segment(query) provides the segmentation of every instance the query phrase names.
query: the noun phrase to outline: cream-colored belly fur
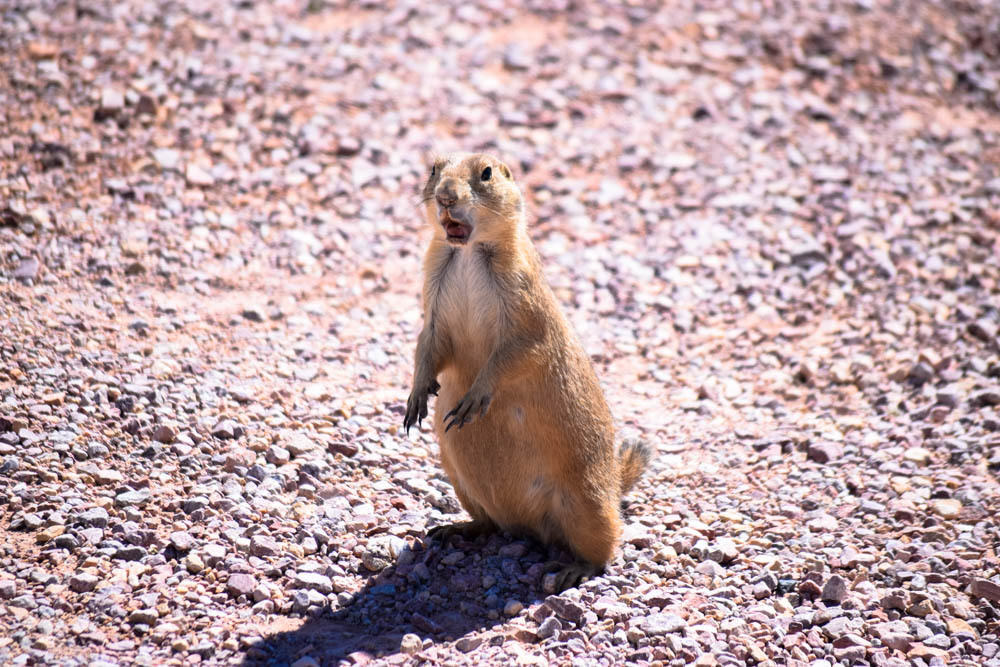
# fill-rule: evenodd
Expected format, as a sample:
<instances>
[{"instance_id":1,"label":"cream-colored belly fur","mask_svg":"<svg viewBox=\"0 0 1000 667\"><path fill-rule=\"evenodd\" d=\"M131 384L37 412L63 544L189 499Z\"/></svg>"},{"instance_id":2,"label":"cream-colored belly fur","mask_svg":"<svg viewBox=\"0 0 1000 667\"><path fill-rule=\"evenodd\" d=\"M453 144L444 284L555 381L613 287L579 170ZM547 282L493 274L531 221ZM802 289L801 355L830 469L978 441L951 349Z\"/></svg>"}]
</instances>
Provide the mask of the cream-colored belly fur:
<instances>
[{"instance_id":1,"label":"cream-colored belly fur","mask_svg":"<svg viewBox=\"0 0 1000 667\"><path fill-rule=\"evenodd\" d=\"M496 333L505 325L501 303L483 260L471 244L459 250L442 284L436 310L444 316L438 324L451 342L453 361L443 368L439 379L441 386L435 407L434 424L441 448L443 464L458 494L482 509L490 519L508 529L534 525L545 510L549 486L546 471L539 469L540 457L532 452L532 434L521 426L534 421L528 418L534 396L523 388L502 384L496 388L486 415L462 427L444 431L443 416L456 406L469 389L496 342Z\"/></svg>"}]
</instances>

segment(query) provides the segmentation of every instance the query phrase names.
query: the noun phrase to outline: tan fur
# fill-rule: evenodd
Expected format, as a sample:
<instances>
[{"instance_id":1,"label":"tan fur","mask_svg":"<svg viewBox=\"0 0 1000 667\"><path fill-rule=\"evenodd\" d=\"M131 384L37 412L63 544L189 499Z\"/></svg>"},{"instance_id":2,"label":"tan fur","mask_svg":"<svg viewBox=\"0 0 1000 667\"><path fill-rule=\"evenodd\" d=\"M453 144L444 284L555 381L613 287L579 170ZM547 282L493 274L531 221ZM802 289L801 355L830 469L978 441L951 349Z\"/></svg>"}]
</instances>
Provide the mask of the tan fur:
<instances>
[{"instance_id":1,"label":"tan fur","mask_svg":"<svg viewBox=\"0 0 1000 667\"><path fill-rule=\"evenodd\" d=\"M433 422L440 444L443 465L462 504L478 525L489 524L515 531L530 531L545 541L566 543L578 556L599 569L611 558L621 530L618 509L621 495L636 482L648 458L643 446L626 446L616 455L612 418L588 356L563 315L541 272L540 260L527 234L522 196L507 167L491 156L460 154L437 159L424 191L427 220L435 231L424 260L424 327L418 340L413 386L404 423L409 428L426 414L427 395L440 387ZM472 230L464 244L447 240L442 216L445 210ZM467 421L447 415L457 406L468 406ZM491 177L481 180L488 166Z\"/></svg>"}]
</instances>

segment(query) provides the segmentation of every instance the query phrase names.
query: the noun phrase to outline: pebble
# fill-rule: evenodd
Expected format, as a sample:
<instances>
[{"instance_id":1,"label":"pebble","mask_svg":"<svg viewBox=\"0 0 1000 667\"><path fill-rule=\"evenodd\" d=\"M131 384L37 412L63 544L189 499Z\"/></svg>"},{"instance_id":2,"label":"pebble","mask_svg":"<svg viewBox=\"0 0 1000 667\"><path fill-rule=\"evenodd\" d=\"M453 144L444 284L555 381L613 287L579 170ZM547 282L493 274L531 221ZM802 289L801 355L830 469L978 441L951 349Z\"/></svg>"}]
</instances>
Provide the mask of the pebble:
<instances>
[{"instance_id":1,"label":"pebble","mask_svg":"<svg viewBox=\"0 0 1000 667\"><path fill-rule=\"evenodd\" d=\"M577 623L583 618L586 611L585 607L577 602L565 596L552 596L547 601L548 605L558 617L566 620L572 623Z\"/></svg>"},{"instance_id":2,"label":"pebble","mask_svg":"<svg viewBox=\"0 0 1000 667\"><path fill-rule=\"evenodd\" d=\"M80 592L88 592L95 589L101 578L93 574L83 572L77 573L70 577L69 582L69 586L73 591Z\"/></svg>"},{"instance_id":3,"label":"pebble","mask_svg":"<svg viewBox=\"0 0 1000 667\"><path fill-rule=\"evenodd\" d=\"M20 261L14 270L11 275L14 279L22 282L33 281L38 277L41 266L40 262L34 258L28 258Z\"/></svg>"},{"instance_id":4,"label":"pebble","mask_svg":"<svg viewBox=\"0 0 1000 667\"><path fill-rule=\"evenodd\" d=\"M142 506L148 503L150 499L150 495L149 491L143 490L137 491L129 491L123 492L115 496L114 502L116 507L124 508L129 507L137 507Z\"/></svg>"},{"instance_id":5,"label":"pebble","mask_svg":"<svg viewBox=\"0 0 1000 667\"><path fill-rule=\"evenodd\" d=\"M195 545L195 540L187 531L176 531L170 534L170 543L177 551L186 552L192 549Z\"/></svg>"},{"instance_id":6,"label":"pebble","mask_svg":"<svg viewBox=\"0 0 1000 667\"><path fill-rule=\"evenodd\" d=\"M211 431L212 436L221 439L234 439L242 436L244 430L242 426L230 419L223 419L215 424Z\"/></svg>"},{"instance_id":7,"label":"pebble","mask_svg":"<svg viewBox=\"0 0 1000 667\"><path fill-rule=\"evenodd\" d=\"M823 587L821 594L821 599L828 602L841 603L847 597L849 590L848 582L844 578L839 575L832 575L826 582Z\"/></svg>"},{"instance_id":8,"label":"pebble","mask_svg":"<svg viewBox=\"0 0 1000 667\"><path fill-rule=\"evenodd\" d=\"M736 560L739 556L739 552L735 542L732 539L723 537L716 540L708 552L707 557L713 561L723 564L728 564Z\"/></svg>"},{"instance_id":9,"label":"pebble","mask_svg":"<svg viewBox=\"0 0 1000 667\"><path fill-rule=\"evenodd\" d=\"M312 572L297 572L294 578L294 583L297 587L304 588L313 589L325 594L333 592L333 584L330 578L321 574Z\"/></svg>"},{"instance_id":10,"label":"pebble","mask_svg":"<svg viewBox=\"0 0 1000 667\"><path fill-rule=\"evenodd\" d=\"M640 622L639 627L646 635L657 636L678 632L687 627L687 623L680 617L674 614L666 613L656 613L646 617Z\"/></svg>"},{"instance_id":11,"label":"pebble","mask_svg":"<svg viewBox=\"0 0 1000 667\"><path fill-rule=\"evenodd\" d=\"M185 569L192 574L197 574L205 569L206 565L201 556L195 553L191 553L185 557L184 562Z\"/></svg>"},{"instance_id":12,"label":"pebble","mask_svg":"<svg viewBox=\"0 0 1000 667\"><path fill-rule=\"evenodd\" d=\"M188 163L185 172L185 178L188 184L193 186L210 187L215 185L215 179L209 171L194 163Z\"/></svg>"},{"instance_id":13,"label":"pebble","mask_svg":"<svg viewBox=\"0 0 1000 667\"><path fill-rule=\"evenodd\" d=\"M154 609L139 609L130 613L128 617L128 622L134 625L137 624L153 625L158 619L158 612Z\"/></svg>"},{"instance_id":14,"label":"pebble","mask_svg":"<svg viewBox=\"0 0 1000 667\"><path fill-rule=\"evenodd\" d=\"M113 116L124 109L125 103L125 99L123 93L116 88L106 87L101 90L100 99L99 111L106 116Z\"/></svg>"},{"instance_id":15,"label":"pebble","mask_svg":"<svg viewBox=\"0 0 1000 667\"><path fill-rule=\"evenodd\" d=\"M226 590L232 597L249 596L257 586L257 581L252 575L240 573L235 573L230 575L226 582Z\"/></svg>"},{"instance_id":16,"label":"pebble","mask_svg":"<svg viewBox=\"0 0 1000 667\"><path fill-rule=\"evenodd\" d=\"M930 507L933 512L943 518L950 519L956 518L960 515L962 508L962 503L954 499L947 498L943 499L935 499L930 502Z\"/></svg>"},{"instance_id":17,"label":"pebble","mask_svg":"<svg viewBox=\"0 0 1000 667\"><path fill-rule=\"evenodd\" d=\"M152 151L153 158L162 169L167 170L176 170L179 166L181 157L179 152L173 149L167 148L159 148Z\"/></svg>"},{"instance_id":18,"label":"pebble","mask_svg":"<svg viewBox=\"0 0 1000 667\"><path fill-rule=\"evenodd\" d=\"M77 521L84 525L99 528L107 527L110 517L109 513L102 507L94 507L86 510L77 515Z\"/></svg>"},{"instance_id":19,"label":"pebble","mask_svg":"<svg viewBox=\"0 0 1000 667\"><path fill-rule=\"evenodd\" d=\"M412 633L408 633L402 636L400 644L400 652L407 655L413 655L422 650L423 646L422 641L418 635Z\"/></svg>"},{"instance_id":20,"label":"pebble","mask_svg":"<svg viewBox=\"0 0 1000 667\"><path fill-rule=\"evenodd\" d=\"M974 578L971 583L969 590L970 594L976 597L984 598L996 602L1000 602L1000 584L985 578Z\"/></svg>"},{"instance_id":21,"label":"pebble","mask_svg":"<svg viewBox=\"0 0 1000 667\"><path fill-rule=\"evenodd\" d=\"M156 426L152 434L152 439L157 442L168 444L173 443L177 436L176 431L170 426L165 424L161 424Z\"/></svg>"},{"instance_id":22,"label":"pebble","mask_svg":"<svg viewBox=\"0 0 1000 667\"><path fill-rule=\"evenodd\" d=\"M524 609L524 605L519 600L508 600L504 607L503 612L505 616L511 617L516 616Z\"/></svg>"},{"instance_id":23,"label":"pebble","mask_svg":"<svg viewBox=\"0 0 1000 667\"><path fill-rule=\"evenodd\" d=\"M551 616L542 621L536 631L537 638L544 640L554 636L559 631L563 628L557 617Z\"/></svg>"},{"instance_id":24,"label":"pebble","mask_svg":"<svg viewBox=\"0 0 1000 667\"><path fill-rule=\"evenodd\" d=\"M839 443L828 441L822 441L809 444L808 453L809 458L818 463L825 464L843 457L843 446Z\"/></svg>"}]
</instances>

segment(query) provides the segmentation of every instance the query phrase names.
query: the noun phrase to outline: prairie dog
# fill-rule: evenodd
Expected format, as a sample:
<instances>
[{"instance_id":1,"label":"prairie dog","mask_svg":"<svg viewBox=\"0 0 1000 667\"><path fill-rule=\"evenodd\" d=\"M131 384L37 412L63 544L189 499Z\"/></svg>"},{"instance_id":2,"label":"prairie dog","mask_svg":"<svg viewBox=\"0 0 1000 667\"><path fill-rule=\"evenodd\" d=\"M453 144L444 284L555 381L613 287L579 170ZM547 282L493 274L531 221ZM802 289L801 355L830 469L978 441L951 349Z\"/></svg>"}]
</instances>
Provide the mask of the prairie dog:
<instances>
[{"instance_id":1,"label":"prairie dog","mask_svg":"<svg viewBox=\"0 0 1000 667\"><path fill-rule=\"evenodd\" d=\"M527 233L523 198L506 164L486 154L456 154L435 159L422 192L426 217L434 233L425 257L423 295L424 323L417 342L412 387L403 424L407 430L428 415L428 395L438 395L433 422L440 444L442 463L460 501L473 521L432 529L428 535L445 538L455 533L471 536L498 528L533 534L545 542L569 545L579 561L557 571L556 586L560 591L601 570L613 554L621 530L619 510L621 496L633 486L648 463L649 451L643 444L630 443L615 451L612 418L588 355L567 322L543 276L540 259Z\"/></svg>"}]
</instances>

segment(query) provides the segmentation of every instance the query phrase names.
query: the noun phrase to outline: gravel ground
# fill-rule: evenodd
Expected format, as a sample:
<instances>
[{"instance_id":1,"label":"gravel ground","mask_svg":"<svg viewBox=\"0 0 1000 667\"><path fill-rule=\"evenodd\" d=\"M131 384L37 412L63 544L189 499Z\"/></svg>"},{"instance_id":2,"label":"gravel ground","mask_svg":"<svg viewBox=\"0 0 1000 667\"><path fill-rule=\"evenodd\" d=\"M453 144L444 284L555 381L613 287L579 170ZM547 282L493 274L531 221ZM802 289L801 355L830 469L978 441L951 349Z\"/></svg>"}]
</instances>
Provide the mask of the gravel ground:
<instances>
[{"instance_id":1,"label":"gravel ground","mask_svg":"<svg viewBox=\"0 0 1000 667\"><path fill-rule=\"evenodd\" d=\"M199 2L7 0L0 13L0 664L395 664L1000 665L1000 167L1000 6L991 0L726 1L649 3L503 2ZM547 275L598 368L622 437L643 437L659 453L629 501L622 549L605 574L558 596L548 594L541 564L559 554L503 534L443 547L424 544L426 528L463 518L427 430L404 435L401 425L419 319L420 260L426 235L415 204L428 150L488 150L508 159L525 189Z\"/></svg>"}]
</instances>

